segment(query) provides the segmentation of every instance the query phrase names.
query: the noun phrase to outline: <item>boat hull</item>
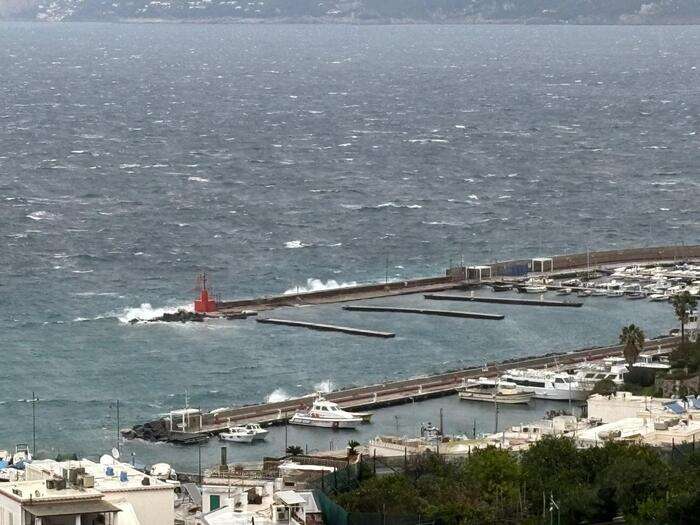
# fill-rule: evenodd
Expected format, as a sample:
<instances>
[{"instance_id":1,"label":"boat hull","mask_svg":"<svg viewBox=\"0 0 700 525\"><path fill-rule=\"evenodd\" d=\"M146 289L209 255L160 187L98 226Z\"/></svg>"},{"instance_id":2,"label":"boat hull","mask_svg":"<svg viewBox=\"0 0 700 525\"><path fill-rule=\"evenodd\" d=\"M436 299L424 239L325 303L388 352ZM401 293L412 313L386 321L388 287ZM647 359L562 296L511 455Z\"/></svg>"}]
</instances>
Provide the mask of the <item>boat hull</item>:
<instances>
[{"instance_id":1,"label":"boat hull","mask_svg":"<svg viewBox=\"0 0 700 525\"><path fill-rule=\"evenodd\" d=\"M478 401L502 404L527 404L533 398L532 394L527 393L508 395L497 395L466 392L460 392L459 395L460 399L470 401Z\"/></svg>"},{"instance_id":2,"label":"boat hull","mask_svg":"<svg viewBox=\"0 0 700 525\"><path fill-rule=\"evenodd\" d=\"M360 418L346 419L338 420L340 419L325 419L296 415L290 419L289 423L293 425L307 426L323 428L340 429L354 429L360 425L364 421Z\"/></svg>"},{"instance_id":3,"label":"boat hull","mask_svg":"<svg viewBox=\"0 0 700 525\"><path fill-rule=\"evenodd\" d=\"M250 436L242 435L241 436L237 435L224 433L225 434L219 434L219 438L221 441L241 443L252 443L255 437L251 435Z\"/></svg>"}]
</instances>

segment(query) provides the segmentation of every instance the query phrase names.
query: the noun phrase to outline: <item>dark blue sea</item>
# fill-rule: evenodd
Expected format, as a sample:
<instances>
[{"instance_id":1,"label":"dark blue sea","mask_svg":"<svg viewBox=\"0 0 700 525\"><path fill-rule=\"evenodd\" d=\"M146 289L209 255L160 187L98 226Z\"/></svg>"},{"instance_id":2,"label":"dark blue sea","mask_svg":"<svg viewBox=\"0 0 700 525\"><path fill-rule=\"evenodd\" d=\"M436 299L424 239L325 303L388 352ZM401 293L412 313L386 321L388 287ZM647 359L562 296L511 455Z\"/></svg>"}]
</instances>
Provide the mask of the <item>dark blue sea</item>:
<instances>
[{"instance_id":1,"label":"dark blue sea","mask_svg":"<svg viewBox=\"0 0 700 525\"><path fill-rule=\"evenodd\" d=\"M148 316L192 302L197 272L207 271L218 295L231 298L386 279L435 275L460 258L470 263L599 249L699 242L700 27L651 27L188 25L145 25L0 23L0 449L32 440L31 395L37 393L37 450L46 456L69 451L94 457L116 443L116 399L123 428L183 405L186 389L192 405L208 409L302 394L329 386L340 387L414 376L511 357L614 342L623 323L636 322L651 336L667 332L675 324L669 306L637 301L590 298L582 309L536 309L482 305L479 310L507 314L502 322L347 313L337 305L287 310L280 315L395 331L396 339L381 341L256 324L253 320L180 325L126 323L133 316ZM375 423L356 434L363 439L382 433L412 433L445 406L447 430L493 430L490 410L447 399L380 412ZM190 449L134 442L122 446L140 462L166 461L190 469L197 457ZM290 429L289 441L313 449L343 446L347 435ZM281 452L279 428L266 445L232 449L233 461ZM503 424L536 418L543 410L500 415ZM375 301L380 304L425 304L417 296ZM216 443L205 449L205 461L215 461Z\"/></svg>"}]
</instances>

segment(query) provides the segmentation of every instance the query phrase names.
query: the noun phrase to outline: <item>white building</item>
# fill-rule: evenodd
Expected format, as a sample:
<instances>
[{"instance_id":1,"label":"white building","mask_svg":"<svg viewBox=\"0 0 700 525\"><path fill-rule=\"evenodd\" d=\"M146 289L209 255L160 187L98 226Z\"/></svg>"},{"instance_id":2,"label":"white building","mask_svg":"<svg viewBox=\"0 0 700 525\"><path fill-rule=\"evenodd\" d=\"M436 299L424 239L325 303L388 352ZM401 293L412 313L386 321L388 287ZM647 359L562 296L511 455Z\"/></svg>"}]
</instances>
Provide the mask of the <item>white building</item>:
<instances>
[{"instance_id":1,"label":"white building","mask_svg":"<svg viewBox=\"0 0 700 525\"><path fill-rule=\"evenodd\" d=\"M18 516L25 517L0 520L0 525L91 525L95 524L118 525L172 525L174 521L174 493L175 485L141 473L128 464L121 463L106 455L104 465L87 460L59 462L51 460L34 461L26 466L25 480L0 486L0 490L21 507ZM49 501L55 506L60 506L58 502L70 501L76 504L73 508L62 508L54 511L66 512L71 509L71 514L59 514L40 516L31 510L37 503L37 497ZM15 490L28 495L29 503L21 498L17 501ZM44 520L37 521L29 516Z\"/></svg>"}]
</instances>

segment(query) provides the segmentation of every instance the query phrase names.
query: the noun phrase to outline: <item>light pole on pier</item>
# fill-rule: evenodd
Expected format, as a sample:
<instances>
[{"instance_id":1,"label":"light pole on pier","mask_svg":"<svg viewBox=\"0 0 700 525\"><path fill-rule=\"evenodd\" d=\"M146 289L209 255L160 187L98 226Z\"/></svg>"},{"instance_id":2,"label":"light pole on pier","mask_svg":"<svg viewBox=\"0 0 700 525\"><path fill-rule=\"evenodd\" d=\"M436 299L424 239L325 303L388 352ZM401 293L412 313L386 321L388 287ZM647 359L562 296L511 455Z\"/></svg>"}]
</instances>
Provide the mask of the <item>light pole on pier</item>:
<instances>
[{"instance_id":1,"label":"light pole on pier","mask_svg":"<svg viewBox=\"0 0 700 525\"><path fill-rule=\"evenodd\" d=\"M32 454L36 454L36 403L38 400L34 391L32 393L32 450Z\"/></svg>"}]
</instances>

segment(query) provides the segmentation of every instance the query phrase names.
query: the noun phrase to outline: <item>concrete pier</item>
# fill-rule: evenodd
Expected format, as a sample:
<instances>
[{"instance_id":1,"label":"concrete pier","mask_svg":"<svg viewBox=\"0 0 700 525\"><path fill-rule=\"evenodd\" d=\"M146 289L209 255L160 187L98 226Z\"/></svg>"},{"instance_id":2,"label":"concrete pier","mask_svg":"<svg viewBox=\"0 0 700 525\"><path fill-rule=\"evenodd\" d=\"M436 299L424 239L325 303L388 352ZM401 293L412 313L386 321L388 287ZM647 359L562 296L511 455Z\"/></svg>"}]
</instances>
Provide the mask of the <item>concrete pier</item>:
<instances>
[{"instance_id":1,"label":"concrete pier","mask_svg":"<svg viewBox=\"0 0 700 525\"><path fill-rule=\"evenodd\" d=\"M446 294L425 294L424 298L428 300L459 301L489 303L515 305L539 306L550 307L581 307L584 303L578 302L543 300L512 298L492 297L466 296Z\"/></svg>"},{"instance_id":2,"label":"concrete pier","mask_svg":"<svg viewBox=\"0 0 700 525\"><path fill-rule=\"evenodd\" d=\"M368 330L342 326L315 323L291 320L270 318L259 318L255 320L260 323L269 324L283 325L295 327L301 327L321 331L329 331L340 332L352 335L383 338L391 338L395 337L395 333Z\"/></svg>"},{"instance_id":3,"label":"concrete pier","mask_svg":"<svg viewBox=\"0 0 700 525\"><path fill-rule=\"evenodd\" d=\"M446 310L422 309L414 308L392 307L368 306L363 305L353 306L343 306L344 310L352 311L373 312L406 313L413 314L418 314L439 316L493 320L502 320L506 316L499 314L493 314Z\"/></svg>"}]
</instances>

